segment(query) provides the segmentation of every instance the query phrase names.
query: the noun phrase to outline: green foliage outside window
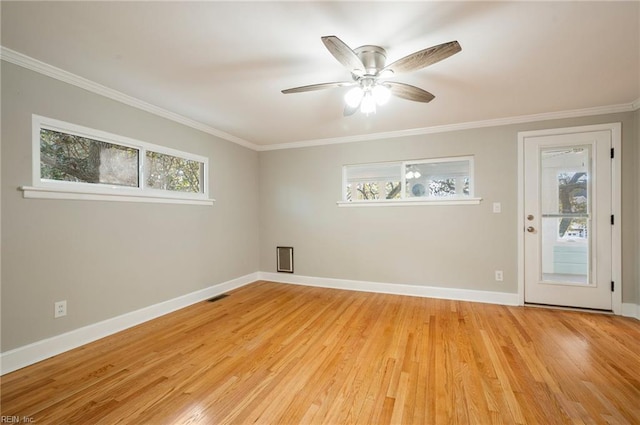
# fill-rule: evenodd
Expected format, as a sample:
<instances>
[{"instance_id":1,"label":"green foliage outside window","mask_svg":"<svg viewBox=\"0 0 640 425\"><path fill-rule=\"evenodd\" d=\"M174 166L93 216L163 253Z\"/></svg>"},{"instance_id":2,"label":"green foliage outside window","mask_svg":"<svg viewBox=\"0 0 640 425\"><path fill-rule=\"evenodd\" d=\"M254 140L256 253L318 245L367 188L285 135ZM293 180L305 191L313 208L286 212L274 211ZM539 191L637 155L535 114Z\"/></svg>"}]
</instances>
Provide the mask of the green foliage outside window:
<instances>
[{"instance_id":1,"label":"green foliage outside window","mask_svg":"<svg viewBox=\"0 0 640 425\"><path fill-rule=\"evenodd\" d=\"M358 195L357 200L374 200L381 199L381 196L378 182L364 182L356 184L356 190ZM401 195L400 192L401 186L401 182L385 182L385 190L382 195L384 199L399 199ZM352 183L347 184L347 185L346 195L348 201L352 201L351 188Z\"/></svg>"},{"instance_id":2,"label":"green foliage outside window","mask_svg":"<svg viewBox=\"0 0 640 425\"><path fill-rule=\"evenodd\" d=\"M100 184L134 187L139 187L139 165L140 149L133 148L43 128L40 132L40 165L41 179L59 181ZM192 193L203 193L202 183L205 164L201 162L147 150L145 156L144 182L147 188Z\"/></svg>"},{"instance_id":3,"label":"green foliage outside window","mask_svg":"<svg viewBox=\"0 0 640 425\"><path fill-rule=\"evenodd\" d=\"M138 150L133 148L108 143L79 136L41 128L40 135L40 157L41 179L47 179L61 181L108 184L133 187L138 187Z\"/></svg>"},{"instance_id":4,"label":"green foliage outside window","mask_svg":"<svg viewBox=\"0 0 640 425\"><path fill-rule=\"evenodd\" d=\"M173 156L150 151L146 151L146 185L151 188L184 192L201 193L200 183L202 172L202 163Z\"/></svg>"}]
</instances>

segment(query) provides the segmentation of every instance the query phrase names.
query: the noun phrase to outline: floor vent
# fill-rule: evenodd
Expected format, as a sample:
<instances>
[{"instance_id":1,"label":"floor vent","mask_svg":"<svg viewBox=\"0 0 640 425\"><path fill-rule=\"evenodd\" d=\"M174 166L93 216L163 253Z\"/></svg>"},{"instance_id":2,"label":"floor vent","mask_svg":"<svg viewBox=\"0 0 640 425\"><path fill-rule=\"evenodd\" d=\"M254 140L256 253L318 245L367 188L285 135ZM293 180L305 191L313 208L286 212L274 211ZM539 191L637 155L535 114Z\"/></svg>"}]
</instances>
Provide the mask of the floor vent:
<instances>
[{"instance_id":1,"label":"floor vent","mask_svg":"<svg viewBox=\"0 0 640 425\"><path fill-rule=\"evenodd\" d=\"M222 299L228 297L228 294L223 294L216 296L207 300L209 302L214 302Z\"/></svg>"}]
</instances>

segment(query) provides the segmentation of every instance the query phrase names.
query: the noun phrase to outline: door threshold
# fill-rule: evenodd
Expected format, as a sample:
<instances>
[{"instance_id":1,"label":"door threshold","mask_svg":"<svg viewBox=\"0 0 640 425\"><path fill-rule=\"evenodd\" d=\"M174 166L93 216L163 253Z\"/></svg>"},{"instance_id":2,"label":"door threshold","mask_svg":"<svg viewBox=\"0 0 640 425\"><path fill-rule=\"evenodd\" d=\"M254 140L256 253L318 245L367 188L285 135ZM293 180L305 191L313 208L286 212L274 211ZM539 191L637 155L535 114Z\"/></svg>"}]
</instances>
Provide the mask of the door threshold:
<instances>
[{"instance_id":1,"label":"door threshold","mask_svg":"<svg viewBox=\"0 0 640 425\"><path fill-rule=\"evenodd\" d=\"M612 315L614 314L612 310L598 309L587 308L577 307L564 306L549 304L533 303L529 303L525 302L524 307L540 308L553 309L558 310L571 311L603 314Z\"/></svg>"}]
</instances>

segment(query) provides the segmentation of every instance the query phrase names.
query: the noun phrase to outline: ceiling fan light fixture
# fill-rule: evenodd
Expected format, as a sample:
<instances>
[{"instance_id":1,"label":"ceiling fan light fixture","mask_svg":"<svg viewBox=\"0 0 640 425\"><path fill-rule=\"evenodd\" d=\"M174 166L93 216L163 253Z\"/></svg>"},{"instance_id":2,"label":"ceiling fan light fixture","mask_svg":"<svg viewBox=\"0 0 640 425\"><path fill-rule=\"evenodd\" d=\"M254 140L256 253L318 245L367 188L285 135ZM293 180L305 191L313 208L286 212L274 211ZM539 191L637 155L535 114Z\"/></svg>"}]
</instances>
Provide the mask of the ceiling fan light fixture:
<instances>
[{"instance_id":1,"label":"ceiling fan light fixture","mask_svg":"<svg viewBox=\"0 0 640 425\"><path fill-rule=\"evenodd\" d=\"M372 90L372 94L377 104L377 105L381 106L387 103L391 96L391 90L386 86L382 84L376 84Z\"/></svg>"},{"instance_id":2,"label":"ceiling fan light fixture","mask_svg":"<svg viewBox=\"0 0 640 425\"><path fill-rule=\"evenodd\" d=\"M364 96L360 105L360 112L364 113L364 114L368 115L371 113L375 113L376 111L376 101L374 97L370 91L369 91L364 94Z\"/></svg>"},{"instance_id":3,"label":"ceiling fan light fixture","mask_svg":"<svg viewBox=\"0 0 640 425\"><path fill-rule=\"evenodd\" d=\"M344 99L347 105L353 108L358 107L363 99L364 94L364 90L360 86L356 86L351 89L345 94Z\"/></svg>"}]
</instances>

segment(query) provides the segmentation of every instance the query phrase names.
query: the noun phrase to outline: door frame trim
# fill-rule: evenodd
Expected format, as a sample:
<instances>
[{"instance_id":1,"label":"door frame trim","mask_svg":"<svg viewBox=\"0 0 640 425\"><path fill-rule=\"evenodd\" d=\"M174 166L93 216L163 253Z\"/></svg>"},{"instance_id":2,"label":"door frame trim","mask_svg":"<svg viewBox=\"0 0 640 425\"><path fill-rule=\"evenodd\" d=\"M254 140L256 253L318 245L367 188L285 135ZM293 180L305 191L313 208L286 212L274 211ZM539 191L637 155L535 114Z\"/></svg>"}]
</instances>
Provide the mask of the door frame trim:
<instances>
[{"instance_id":1,"label":"door frame trim","mask_svg":"<svg viewBox=\"0 0 640 425\"><path fill-rule=\"evenodd\" d=\"M622 226L621 189L621 123L613 123L561 128L518 132L518 170L517 229L518 259L517 264L518 298L519 305L525 305L524 280L524 229L525 225L524 218L524 147L525 139L531 137L546 136L599 131L610 131L612 147L616 151L612 163L612 212L616 218L612 231L612 280L616 283L612 296L612 312L617 315L622 315L622 271L621 248L622 244L621 231Z\"/></svg>"}]
</instances>

